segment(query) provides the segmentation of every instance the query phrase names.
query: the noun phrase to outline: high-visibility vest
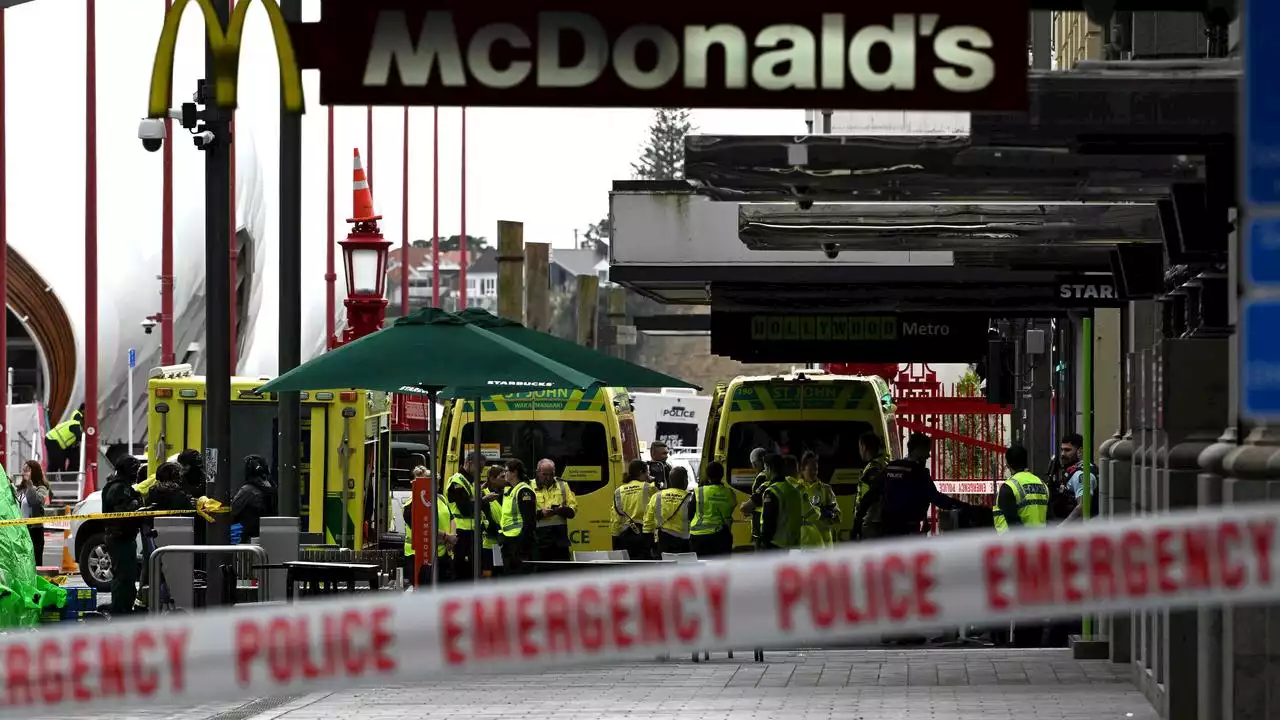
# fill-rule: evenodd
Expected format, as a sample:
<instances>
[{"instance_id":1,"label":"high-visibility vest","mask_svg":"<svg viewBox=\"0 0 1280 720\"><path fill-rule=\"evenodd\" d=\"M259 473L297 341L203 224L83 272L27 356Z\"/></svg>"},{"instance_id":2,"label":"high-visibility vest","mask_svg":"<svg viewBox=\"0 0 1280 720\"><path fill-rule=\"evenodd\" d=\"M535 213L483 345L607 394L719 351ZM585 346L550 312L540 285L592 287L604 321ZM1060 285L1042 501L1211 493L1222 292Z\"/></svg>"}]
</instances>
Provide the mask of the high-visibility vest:
<instances>
[{"instance_id":1,"label":"high-visibility vest","mask_svg":"<svg viewBox=\"0 0 1280 720\"><path fill-rule=\"evenodd\" d=\"M651 502L653 506L655 530L683 539L688 539L690 535L690 524L687 512L687 504L689 500L689 494L687 490L672 488L668 488L657 493Z\"/></svg>"},{"instance_id":2,"label":"high-visibility vest","mask_svg":"<svg viewBox=\"0 0 1280 720\"><path fill-rule=\"evenodd\" d=\"M443 497L438 495L436 503L436 530L437 534L448 531L451 515ZM412 523L406 524L403 552L406 557L415 555L412 537ZM448 553L447 546L440 542L437 549L437 557L445 557ZM414 501L410 498L402 504L402 511Z\"/></svg>"},{"instance_id":3,"label":"high-visibility vest","mask_svg":"<svg viewBox=\"0 0 1280 720\"><path fill-rule=\"evenodd\" d=\"M768 482L768 477L766 473L760 471L753 482L751 493L753 496L758 493L762 494ZM754 508L752 519L752 537L754 538L759 536L763 513L762 505Z\"/></svg>"},{"instance_id":4,"label":"high-visibility vest","mask_svg":"<svg viewBox=\"0 0 1280 720\"><path fill-rule=\"evenodd\" d=\"M474 526L474 517L470 514L461 512L460 508L454 503L447 500L451 488L456 485L463 487L474 502L475 497L472 483L463 473L459 472L450 477L446 483L443 492L451 514L454 519L457 529L463 531L471 531Z\"/></svg>"},{"instance_id":5,"label":"high-visibility vest","mask_svg":"<svg viewBox=\"0 0 1280 720\"><path fill-rule=\"evenodd\" d=\"M695 506L694 516L691 522L690 535L701 536L711 535L731 525L733 510L736 498L732 490L720 484L700 485L693 491Z\"/></svg>"},{"instance_id":6,"label":"high-visibility vest","mask_svg":"<svg viewBox=\"0 0 1280 720\"><path fill-rule=\"evenodd\" d=\"M498 502L490 502L485 504L487 508L487 516L482 518L483 527L485 528L482 537L482 547L486 549L495 549L498 545L498 541L493 535L490 528L496 528L500 533L501 523L501 500Z\"/></svg>"},{"instance_id":7,"label":"high-visibility vest","mask_svg":"<svg viewBox=\"0 0 1280 720\"><path fill-rule=\"evenodd\" d=\"M773 495L779 503L776 529L772 541L773 545L780 548L794 548L799 546L800 540L804 499L799 490L790 482L784 479L770 483L764 491Z\"/></svg>"},{"instance_id":8,"label":"high-visibility vest","mask_svg":"<svg viewBox=\"0 0 1280 720\"><path fill-rule=\"evenodd\" d=\"M501 519L501 534L510 538L519 536L523 530L524 520L518 506L518 496L522 490L534 491L532 485L526 481L522 481L509 490L502 500Z\"/></svg>"},{"instance_id":9,"label":"high-visibility vest","mask_svg":"<svg viewBox=\"0 0 1280 720\"><path fill-rule=\"evenodd\" d=\"M1025 527L1043 527L1047 525L1049 494L1048 487L1035 475L1026 470L1015 474L1005 481L1004 485L1010 487L1016 497L1018 518ZM993 519L993 523L998 533L1006 533L1009 528L1007 521L999 507L998 498Z\"/></svg>"},{"instance_id":10,"label":"high-visibility vest","mask_svg":"<svg viewBox=\"0 0 1280 720\"><path fill-rule=\"evenodd\" d=\"M78 411L73 414L72 418L57 425L46 433L46 438L54 441L62 449L67 449L73 445L76 441L76 437L71 428L81 427L83 418L82 414Z\"/></svg>"},{"instance_id":11,"label":"high-visibility vest","mask_svg":"<svg viewBox=\"0 0 1280 720\"><path fill-rule=\"evenodd\" d=\"M834 508L838 522L839 511L834 491L829 485L820 481L809 484L802 480L797 486L801 493L805 502L801 532L801 546L806 547L820 547L834 545L832 522L822 518L822 510L829 507Z\"/></svg>"},{"instance_id":12,"label":"high-visibility vest","mask_svg":"<svg viewBox=\"0 0 1280 720\"><path fill-rule=\"evenodd\" d=\"M539 510L548 510L555 505L576 509L576 499L569 490L568 483L563 480L557 478L553 487L537 487L535 491ZM567 524L567 519L558 515L538 519L537 524L539 528L555 526L563 526Z\"/></svg>"},{"instance_id":13,"label":"high-visibility vest","mask_svg":"<svg viewBox=\"0 0 1280 720\"><path fill-rule=\"evenodd\" d=\"M632 480L621 485L614 492L612 515L612 535L617 536L621 535L634 525L643 525L644 514L648 506L649 499L654 489L653 484Z\"/></svg>"}]
</instances>

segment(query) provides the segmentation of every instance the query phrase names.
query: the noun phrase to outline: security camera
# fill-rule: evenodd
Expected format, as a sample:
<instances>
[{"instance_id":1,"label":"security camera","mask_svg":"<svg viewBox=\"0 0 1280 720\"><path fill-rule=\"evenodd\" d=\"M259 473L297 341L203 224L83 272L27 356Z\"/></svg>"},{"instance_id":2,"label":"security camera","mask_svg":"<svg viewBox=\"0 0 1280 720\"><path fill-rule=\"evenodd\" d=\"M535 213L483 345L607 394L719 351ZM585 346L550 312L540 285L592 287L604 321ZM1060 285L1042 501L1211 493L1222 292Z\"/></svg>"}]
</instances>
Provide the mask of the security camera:
<instances>
[{"instance_id":1,"label":"security camera","mask_svg":"<svg viewBox=\"0 0 1280 720\"><path fill-rule=\"evenodd\" d=\"M833 260L837 258L840 252L840 248L837 244L830 242L822 243L821 248L822 251L826 257Z\"/></svg>"},{"instance_id":2,"label":"security camera","mask_svg":"<svg viewBox=\"0 0 1280 720\"><path fill-rule=\"evenodd\" d=\"M165 122L161 119L155 118L145 118L140 121L137 134L145 150L149 152L155 152L161 149L166 138Z\"/></svg>"},{"instance_id":3,"label":"security camera","mask_svg":"<svg viewBox=\"0 0 1280 720\"><path fill-rule=\"evenodd\" d=\"M152 318L148 317L141 321L141 326L145 334L150 335L157 324L157 322Z\"/></svg>"},{"instance_id":4,"label":"security camera","mask_svg":"<svg viewBox=\"0 0 1280 720\"><path fill-rule=\"evenodd\" d=\"M203 150L208 149L216 141L216 135L211 131L206 130L192 134L194 143L197 148Z\"/></svg>"}]
</instances>

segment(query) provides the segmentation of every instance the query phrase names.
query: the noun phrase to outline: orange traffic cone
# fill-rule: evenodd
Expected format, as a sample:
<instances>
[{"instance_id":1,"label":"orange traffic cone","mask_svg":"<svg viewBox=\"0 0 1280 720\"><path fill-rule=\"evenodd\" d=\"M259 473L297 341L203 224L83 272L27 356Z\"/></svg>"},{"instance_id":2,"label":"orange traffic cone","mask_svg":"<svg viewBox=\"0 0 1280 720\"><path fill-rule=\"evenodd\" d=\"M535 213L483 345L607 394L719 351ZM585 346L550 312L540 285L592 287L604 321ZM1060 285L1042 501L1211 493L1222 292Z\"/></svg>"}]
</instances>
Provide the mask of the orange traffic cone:
<instances>
[{"instance_id":1,"label":"orange traffic cone","mask_svg":"<svg viewBox=\"0 0 1280 720\"><path fill-rule=\"evenodd\" d=\"M362 163L358 148L355 148L354 154L353 201L353 216L346 221L350 223L359 223L376 221L383 217L374 213L371 191Z\"/></svg>"},{"instance_id":2,"label":"orange traffic cone","mask_svg":"<svg viewBox=\"0 0 1280 720\"><path fill-rule=\"evenodd\" d=\"M64 531L64 543L62 553L60 572L67 574L78 572L78 564L71 553L72 535L69 523L67 527ZM66 514L71 515L71 508L66 508Z\"/></svg>"}]
</instances>

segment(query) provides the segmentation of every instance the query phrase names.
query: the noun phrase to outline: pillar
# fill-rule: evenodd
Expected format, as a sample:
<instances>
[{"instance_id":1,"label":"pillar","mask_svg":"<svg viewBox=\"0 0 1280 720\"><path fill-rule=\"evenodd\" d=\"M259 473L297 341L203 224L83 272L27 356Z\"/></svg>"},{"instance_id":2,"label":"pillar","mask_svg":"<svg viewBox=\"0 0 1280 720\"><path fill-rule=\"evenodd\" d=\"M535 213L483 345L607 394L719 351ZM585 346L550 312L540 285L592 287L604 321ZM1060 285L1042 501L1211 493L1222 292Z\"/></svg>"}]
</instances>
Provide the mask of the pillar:
<instances>
[{"instance_id":1,"label":"pillar","mask_svg":"<svg viewBox=\"0 0 1280 720\"><path fill-rule=\"evenodd\" d=\"M170 595L175 606L190 611L194 611L194 556L188 553L175 552L162 559L162 569ZM157 534L156 547L190 545L195 544L194 523L197 518L189 517L158 517L152 522ZM157 582L157 578L149 578L149 582ZM152 612L157 612L158 608L151 608ZM292 519L296 527L297 519Z\"/></svg>"},{"instance_id":2,"label":"pillar","mask_svg":"<svg viewBox=\"0 0 1280 720\"><path fill-rule=\"evenodd\" d=\"M1150 512L1146 478L1154 424L1149 401L1154 386L1150 360L1155 342L1161 309L1156 301L1135 301L1130 306L1128 330L1132 376L1128 383L1132 413L1132 449L1130 469L1129 497L1133 516L1140 516ZM1131 612L1128 637L1131 643L1128 651L1114 651L1113 655L1119 657L1127 655L1131 659L1135 684L1146 674L1147 660L1148 616L1142 612ZM1122 628L1122 623L1114 623L1113 631L1119 633Z\"/></svg>"},{"instance_id":3,"label":"pillar","mask_svg":"<svg viewBox=\"0 0 1280 720\"><path fill-rule=\"evenodd\" d=\"M577 277L577 344L595 349L597 345L599 280L597 276L592 274L585 274Z\"/></svg>"},{"instance_id":4,"label":"pillar","mask_svg":"<svg viewBox=\"0 0 1280 720\"><path fill-rule=\"evenodd\" d=\"M262 517L260 523L260 532L259 545L266 551L270 565L276 565L299 560L300 533L297 519L285 517ZM283 602L287 600L287 569L269 569L269 595L267 600Z\"/></svg>"},{"instance_id":5,"label":"pillar","mask_svg":"<svg viewBox=\"0 0 1280 720\"><path fill-rule=\"evenodd\" d=\"M621 344L617 330L626 323L626 290L620 286L613 286L608 289L607 300L607 321L613 332L613 341L611 349L613 356L620 358L625 358L626 348Z\"/></svg>"},{"instance_id":6,"label":"pillar","mask_svg":"<svg viewBox=\"0 0 1280 720\"><path fill-rule=\"evenodd\" d=\"M498 290L498 315L506 319L521 323L524 321L523 313L524 291L524 244L522 223L509 221L497 221L498 241Z\"/></svg>"},{"instance_id":7,"label":"pillar","mask_svg":"<svg viewBox=\"0 0 1280 720\"><path fill-rule=\"evenodd\" d=\"M550 310L549 243L529 243L525 244L524 253L525 310L525 323L527 327L544 332L550 332L551 314Z\"/></svg>"}]
</instances>

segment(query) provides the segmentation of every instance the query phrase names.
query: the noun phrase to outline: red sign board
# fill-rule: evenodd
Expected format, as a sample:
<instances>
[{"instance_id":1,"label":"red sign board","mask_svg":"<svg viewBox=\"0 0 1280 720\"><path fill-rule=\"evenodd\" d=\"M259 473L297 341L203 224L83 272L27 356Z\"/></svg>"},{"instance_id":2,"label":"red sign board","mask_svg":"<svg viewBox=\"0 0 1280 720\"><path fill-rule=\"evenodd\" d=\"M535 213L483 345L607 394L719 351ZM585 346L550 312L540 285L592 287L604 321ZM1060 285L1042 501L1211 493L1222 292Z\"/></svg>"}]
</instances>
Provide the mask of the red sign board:
<instances>
[{"instance_id":1,"label":"red sign board","mask_svg":"<svg viewBox=\"0 0 1280 720\"><path fill-rule=\"evenodd\" d=\"M414 575L412 579L415 584L427 557L435 558L436 533L435 522L437 510L435 505L437 501L432 478L414 478L412 485L413 498L411 515L414 556Z\"/></svg>"},{"instance_id":2,"label":"red sign board","mask_svg":"<svg viewBox=\"0 0 1280 720\"><path fill-rule=\"evenodd\" d=\"M392 402L392 410L391 429L396 432L428 432L428 415L429 401L423 397L406 394L394 394Z\"/></svg>"},{"instance_id":3,"label":"red sign board","mask_svg":"<svg viewBox=\"0 0 1280 720\"><path fill-rule=\"evenodd\" d=\"M846 0L821 0L804 4L762 3L747 8L739 3L674 1L602 3L597 0L561 0L553 4L490 4L449 0L324 0L320 22L294 25L291 35L302 67L321 70L320 103L328 105L795 108L953 110L1025 110L1027 102L1027 2L958 3L953 0L901 0L895 3L851 3Z\"/></svg>"}]
</instances>

